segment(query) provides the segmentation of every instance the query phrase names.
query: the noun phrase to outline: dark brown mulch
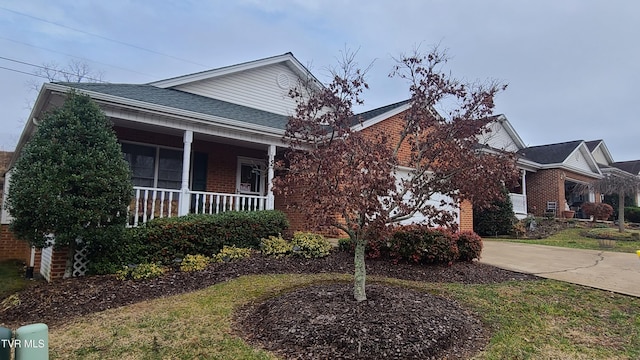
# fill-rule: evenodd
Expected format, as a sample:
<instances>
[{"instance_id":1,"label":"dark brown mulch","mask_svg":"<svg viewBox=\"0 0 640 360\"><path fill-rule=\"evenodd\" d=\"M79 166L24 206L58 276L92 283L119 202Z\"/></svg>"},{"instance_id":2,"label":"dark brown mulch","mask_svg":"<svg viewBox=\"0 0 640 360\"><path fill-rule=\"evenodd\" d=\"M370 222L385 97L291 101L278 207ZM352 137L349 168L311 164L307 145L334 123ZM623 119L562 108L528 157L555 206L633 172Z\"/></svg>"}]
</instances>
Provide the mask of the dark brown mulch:
<instances>
[{"instance_id":1,"label":"dark brown mulch","mask_svg":"<svg viewBox=\"0 0 640 360\"><path fill-rule=\"evenodd\" d=\"M489 337L479 320L450 300L440 297L407 289L376 284L367 286L367 300L359 303L353 300L351 284L326 284L303 288L268 300L240 311L237 321L237 331L250 343L272 351L287 359L464 359L470 357L486 345Z\"/></svg>"},{"instance_id":2,"label":"dark brown mulch","mask_svg":"<svg viewBox=\"0 0 640 360\"><path fill-rule=\"evenodd\" d=\"M304 259L294 258L276 259L255 255L250 258L230 263L213 264L203 271L186 273L171 271L156 279L133 281L121 281L112 276L93 276L61 280L50 283L38 282L18 294L19 304L6 309L0 308L0 325L14 329L22 325L41 321L53 327L87 314L159 297L175 295L200 289L244 275L286 273L353 273L353 257L346 253L337 252L321 259ZM340 311L350 313L351 318L346 323L360 324L350 321L359 316L362 324L382 322L391 327L380 330L379 344L363 343L359 346L376 347L386 350L391 358L398 357L396 347L416 347L416 338L434 340L441 331L456 334L452 339L459 343L465 341L467 334L475 344L480 336L473 318L447 300L428 295L377 285L369 288L369 301L358 304L350 300L349 287L336 286L335 290L319 287L310 288L306 294L298 294L299 304L286 297L271 299L274 308L278 302L281 314L299 314L304 306L303 317L317 321ZM424 266L367 260L367 274L427 282L455 282L469 284L502 282L512 280L537 280L535 276L517 273L478 263L456 263L451 266ZM330 307L308 307L311 298L326 295L328 291L336 295ZM374 330L361 327L351 330L351 341L358 342L363 333ZM424 322L426 327L418 337L410 336L420 322ZM457 325L454 314L460 314L470 322ZM338 329L326 334L328 339L335 338ZM428 350L420 349L415 354L429 354ZM389 338L397 338L398 342L389 342ZM256 322L268 320L255 317ZM419 302L411 302L417 295ZM467 332L455 327L462 326ZM312 336L305 336L311 341ZM334 354L329 357L340 357Z\"/></svg>"}]
</instances>

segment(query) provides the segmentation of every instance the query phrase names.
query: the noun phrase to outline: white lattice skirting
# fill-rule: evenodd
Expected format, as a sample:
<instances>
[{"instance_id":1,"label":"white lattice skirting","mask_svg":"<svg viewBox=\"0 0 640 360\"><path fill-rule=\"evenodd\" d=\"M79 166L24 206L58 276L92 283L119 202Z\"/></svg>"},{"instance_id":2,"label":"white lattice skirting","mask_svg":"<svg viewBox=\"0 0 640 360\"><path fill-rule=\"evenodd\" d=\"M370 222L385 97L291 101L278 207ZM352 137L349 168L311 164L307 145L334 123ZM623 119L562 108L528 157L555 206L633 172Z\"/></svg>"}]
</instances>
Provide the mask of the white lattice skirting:
<instances>
[{"instance_id":1,"label":"white lattice skirting","mask_svg":"<svg viewBox=\"0 0 640 360\"><path fill-rule=\"evenodd\" d=\"M74 260L72 276L75 277L79 276L83 276L87 273L88 265L89 261L87 257L87 247L75 251Z\"/></svg>"}]
</instances>

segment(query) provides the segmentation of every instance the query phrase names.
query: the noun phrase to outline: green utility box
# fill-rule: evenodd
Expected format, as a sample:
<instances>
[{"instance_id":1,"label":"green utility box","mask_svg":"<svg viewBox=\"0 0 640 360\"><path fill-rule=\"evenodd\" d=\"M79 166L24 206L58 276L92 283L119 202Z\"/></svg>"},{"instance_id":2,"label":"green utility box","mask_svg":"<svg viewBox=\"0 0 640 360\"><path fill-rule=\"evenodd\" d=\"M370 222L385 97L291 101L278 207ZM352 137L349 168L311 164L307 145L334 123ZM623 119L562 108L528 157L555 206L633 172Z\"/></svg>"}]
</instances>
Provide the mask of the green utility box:
<instances>
[{"instance_id":1,"label":"green utility box","mask_svg":"<svg viewBox=\"0 0 640 360\"><path fill-rule=\"evenodd\" d=\"M11 329L6 328L4 327L0 327L0 360L11 360L11 355L12 349L11 347L13 338Z\"/></svg>"},{"instance_id":2,"label":"green utility box","mask_svg":"<svg viewBox=\"0 0 640 360\"><path fill-rule=\"evenodd\" d=\"M48 360L48 328L46 324L40 323L22 326L15 331L15 360Z\"/></svg>"}]
</instances>

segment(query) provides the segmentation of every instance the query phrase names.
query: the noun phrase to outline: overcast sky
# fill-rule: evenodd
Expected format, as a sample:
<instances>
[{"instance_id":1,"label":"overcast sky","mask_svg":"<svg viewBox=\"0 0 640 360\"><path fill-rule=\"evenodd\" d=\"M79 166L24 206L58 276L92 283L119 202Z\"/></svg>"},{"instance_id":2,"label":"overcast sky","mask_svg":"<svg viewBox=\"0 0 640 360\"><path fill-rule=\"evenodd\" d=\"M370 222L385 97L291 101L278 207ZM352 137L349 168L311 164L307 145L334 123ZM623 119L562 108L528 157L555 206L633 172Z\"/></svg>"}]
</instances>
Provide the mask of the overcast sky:
<instances>
[{"instance_id":1,"label":"overcast sky","mask_svg":"<svg viewBox=\"0 0 640 360\"><path fill-rule=\"evenodd\" d=\"M405 99L409 93L404 83L387 77L394 62L391 58L419 46L427 51L435 43L446 49L452 58L448 66L454 76L471 81L493 79L507 83L509 88L498 96L496 112L505 114L526 144L532 146L566 141L604 139L615 161L640 160L640 124L638 115L640 74L640 1L538 0L533 1L493 0L404 0L331 1L309 0L266 0L202 1L120 0L100 1L0 0L0 150L14 150L36 94L26 83L45 80L20 72L33 73L36 65L54 62L65 66L70 60L84 59L94 70L103 72L103 80L114 83L143 83L291 52L321 80L326 79L326 68L335 64L341 50L359 48L358 61L364 66L376 60L368 75L370 89L365 95L365 110Z\"/></svg>"}]
</instances>

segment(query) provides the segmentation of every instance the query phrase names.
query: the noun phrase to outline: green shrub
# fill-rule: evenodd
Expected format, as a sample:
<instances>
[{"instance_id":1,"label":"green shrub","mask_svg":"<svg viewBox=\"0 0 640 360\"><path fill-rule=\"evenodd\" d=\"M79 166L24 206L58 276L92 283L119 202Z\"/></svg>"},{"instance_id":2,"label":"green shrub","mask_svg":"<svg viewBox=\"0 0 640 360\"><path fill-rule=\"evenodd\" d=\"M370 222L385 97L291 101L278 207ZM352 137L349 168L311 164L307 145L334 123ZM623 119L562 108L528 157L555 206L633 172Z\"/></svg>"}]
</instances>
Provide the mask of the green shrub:
<instances>
[{"instance_id":1,"label":"green shrub","mask_svg":"<svg viewBox=\"0 0 640 360\"><path fill-rule=\"evenodd\" d=\"M182 258L187 254L202 254L208 256L212 256L220 252L224 246L234 246L244 248L258 248L260 244L260 239L281 233L288 227L288 222L284 212L269 210L267 211L245 212L231 211L212 215L202 214L195 214L172 218L155 219L142 226L140 231L145 234L150 256L153 261L160 261L166 264L171 263L174 258Z\"/></svg>"},{"instance_id":2,"label":"green shrub","mask_svg":"<svg viewBox=\"0 0 640 360\"><path fill-rule=\"evenodd\" d=\"M253 249L245 248L238 248L234 246L224 246L220 252L214 256L214 262L229 262L245 258L250 257Z\"/></svg>"},{"instance_id":3,"label":"green shrub","mask_svg":"<svg viewBox=\"0 0 640 360\"><path fill-rule=\"evenodd\" d=\"M269 238L261 240L260 249L263 255L279 258L287 256L293 251L293 246L279 235L280 236L270 236Z\"/></svg>"},{"instance_id":4,"label":"green shrub","mask_svg":"<svg viewBox=\"0 0 640 360\"><path fill-rule=\"evenodd\" d=\"M640 223L640 207L625 207L624 210L624 219L629 222L638 223Z\"/></svg>"},{"instance_id":5,"label":"green shrub","mask_svg":"<svg viewBox=\"0 0 640 360\"><path fill-rule=\"evenodd\" d=\"M354 248L353 242L352 242L350 238L340 238L338 241L338 249L339 251L348 252L353 252Z\"/></svg>"},{"instance_id":6,"label":"green shrub","mask_svg":"<svg viewBox=\"0 0 640 360\"><path fill-rule=\"evenodd\" d=\"M322 235L306 232L295 232L291 242L292 250L292 254L295 256L307 258L320 258L329 255L332 248L332 246Z\"/></svg>"},{"instance_id":7,"label":"green shrub","mask_svg":"<svg viewBox=\"0 0 640 360\"><path fill-rule=\"evenodd\" d=\"M458 260L463 261L471 261L475 259L480 259L480 257L483 246L482 240L480 236L473 232L469 231L463 231L458 233L454 236L458 248L459 254Z\"/></svg>"},{"instance_id":8,"label":"green shrub","mask_svg":"<svg viewBox=\"0 0 640 360\"><path fill-rule=\"evenodd\" d=\"M199 271L204 270L211 261L211 258L204 255L199 254L195 255L188 254L182 260L180 265L180 269L182 272Z\"/></svg>"},{"instance_id":9,"label":"green shrub","mask_svg":"<svg viewBox=\"0 0 640 360\"><path fill-rule=\"evenodd\" d=\"M121 280L134 279L132 280L148 279L155 278L160 276L164 274L165 270L162 266L155 263L142 263L138 265L126 266L120 270L116 272L116 277Z\"/></svg>"},{"instance_id":10,"label":"green shrub","mask_svg":"<svg viewBox=\"0 0 640 360\"><path fill-rule=\"evenodd\" d=\"M88 274L113 274L122 269L125 265L142 263L151 261L151 257L147 245L147 240L141 228L122 228L118 229L112 229L108 232L104 232L95 235L103 237L98 241L93 241L86 244L88 252Z\"/></svg>"},{"instance_id":11,"label":"green shrub","mask_svg":"<svg viewBox=\"0 0 640 360\"><path fill-rule=\"evenodd\" d=\"M458 258L459 252L457 245L452 233L448 230L444 229L433 229L423 225L408 225L397 228L393 233L390 239L390 256L396 260L412 261L418 263L426 264L433 263L445 263L450 264Z\"/></svg>"},{"instance_id":12,"label":"green shrub","mask_svg":"<svg viewBox=\"0 0 640 360\"><path fill-rule=\"evenodd\" d=\"M516 221L514 216L513 207L508 191L504 189L502 194L504 199L494 201L489 208L481 209L474 209L473 216L474 231L483 236L487 236L510 235L513 229L513 226Z\"/></svg>"}]
</instances>

